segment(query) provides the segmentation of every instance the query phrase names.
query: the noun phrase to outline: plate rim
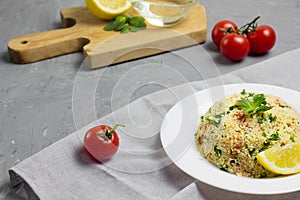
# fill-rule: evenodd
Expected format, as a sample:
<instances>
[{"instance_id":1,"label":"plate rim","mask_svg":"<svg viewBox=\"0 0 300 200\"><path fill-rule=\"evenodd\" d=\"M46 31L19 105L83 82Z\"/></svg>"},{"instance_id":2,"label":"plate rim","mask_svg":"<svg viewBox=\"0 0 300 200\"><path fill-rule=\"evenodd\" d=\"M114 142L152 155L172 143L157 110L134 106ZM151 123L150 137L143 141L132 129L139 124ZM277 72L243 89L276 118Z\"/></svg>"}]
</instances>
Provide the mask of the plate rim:
<instances>
[{"instance_id":1,"label":"plate rim","mask_svg":"<svg viewBox=\"0 0 300 200\"><path fill-rule=\"evenodd\" d=\"M226 175L222 177L228 177L236 181L242 181L243 187L234 188L230 185L223 185L214 183L211 181L200 179L189 171L183 165L181 161L183 157L188 153L186 152L182 153L181 157L177 160L172 159L166 147L164 139L164 132L163 128L166 124L169 116L174 110L178 106L187 99L200 94L206 92L211 89L219 87L223 87L225 94L230 89L238 87L247 89L248 88L254 88L261 87L260 91L254 91L257 92L263 92L267 89L273 89L277 91L284 91L289 93L293 93L300 96L300 92L292 89L276 85L265 84L255 83L233 83L231 84L227 84L219 85L197 91L187 96L179 101L168 111L163 120L162 125L160 131L160 138L163 148L170 159L173 163L183 171L197 180L212 186L218 188L225 190L239 193L261 195L266 195L283 194L293 192L300 191L300 185L294 185L288 184L288 187L284 187L283 189L268 189L267 191L257 190L258 184L268 184L272 188L275 181L282 180L290 182L295 181L300 182L300 174L297 174L285 177L281 177L265 179L252 178L234 175L227 172L223 172L216 168L219 172L218 174ZM249 187L249 182L253 182L252 186L256 185L255 189L246 189ZM200 154L199 152L199 157L203 158ZM189 148L194 147L192 144ZM244 186L245 182L248 185ZM239 90L234 93L240 92ZM300 112L300 110L296 111Z\"/></svg>"}]
</instances>

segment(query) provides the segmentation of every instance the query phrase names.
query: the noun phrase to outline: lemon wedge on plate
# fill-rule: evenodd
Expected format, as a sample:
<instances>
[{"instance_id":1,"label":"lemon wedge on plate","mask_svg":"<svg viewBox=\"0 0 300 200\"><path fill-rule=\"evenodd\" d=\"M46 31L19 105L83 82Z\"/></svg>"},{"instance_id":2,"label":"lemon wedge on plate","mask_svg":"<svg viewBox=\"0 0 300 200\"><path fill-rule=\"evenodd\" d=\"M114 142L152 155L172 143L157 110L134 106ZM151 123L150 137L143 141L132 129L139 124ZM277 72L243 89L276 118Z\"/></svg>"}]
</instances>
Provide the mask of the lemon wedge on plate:
<instances>
[{"instance_id":1,"label":"lemon wedge on plate","mask_svg":"<svg viewBox=\"0 0 300 200\"><path fill-rule=\"evenodd\" d=\"M275 146L259 153L256 157L261 165L270 171L277 174L281 174L285 175L299 173L300 171L300 144L296 143L292 143L294 144L287 144L283 146Z\"/></svg>"},{"instance_id":2,"label":"lemon wedge on plate","mask_svg":"<svg viewBox=\"0 0 300 200\"><path fill-rule=\"evenodd\" d=\"M131 7L131 5L130 1L126 0L85 0L87 8L91 11L93 15L101 19L108 19L106 20L112 19L115 17L124 13Z\"/></svg>"}]
</instances>

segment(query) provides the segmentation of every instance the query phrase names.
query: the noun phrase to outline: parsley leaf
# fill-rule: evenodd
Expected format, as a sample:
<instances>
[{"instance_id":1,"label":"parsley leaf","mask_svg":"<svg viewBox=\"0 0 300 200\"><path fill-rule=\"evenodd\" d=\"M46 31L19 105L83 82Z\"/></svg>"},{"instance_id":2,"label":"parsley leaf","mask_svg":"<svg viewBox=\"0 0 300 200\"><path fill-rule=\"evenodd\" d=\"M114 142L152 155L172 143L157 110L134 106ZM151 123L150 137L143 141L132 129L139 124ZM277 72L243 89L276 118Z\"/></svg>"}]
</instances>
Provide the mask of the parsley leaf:
<instances>
[{"instance_id":1,"label":"parsley leaf","mask_svg":"<svg viewBox=\"0 0 300 200\"><path fill-rule=\"evenodd\" d=\"M134 32L139 31L137 30L145 29L146 27L145 19L144 18L140 16L136 16L134 17L128 14L123 15L125 16L118 16L113 20L108 23L103 29L107 31L112 31L112 30L116 31L120 31L121 33Z\"/></svg>"},{"instance_id":2,"label":"parsley leaf","mask_svg":"<svg viewBox=\"0 0 300 200\"><path fill-rule=\"evenodd\" d=\"M222 154L222 150L218 149L217 146L214 146L214 152L219 156L223 155Z\"/></svg>"},{"instance_id":3,"label":"parsley leaf","mask_svg":"<svg viewBox=\"0 0 300 200\"><path fill-rule=\"evenodd\" d=\"M272 140L279 140L280 138L278 132L275 133L270 135L271 136L267 139Z\"/></svg>"},{"instance_id":4,"label":"parsley leaf","mask_svg":"<svg viewBox=\"0 0 300 200\"><path fill-rule=\"evenodd\" d=\"M240 94L245 95L246 95L246 90L244 88Z\"/></svg>"},{"instance_id":5,"label":"parsley leaf","mask_svg":"<svg viewBox=\"0 0 300 200\"><path fill-rule=\"evenodd\" d=\"M217 127L219 126L221 122L223 117L225 114L223 111L222 113L216 114L213 119L208 117L206 117L206 120L211 124L212 124Z\"/></svg>"},{"instance_id":6,"label":"parsley leaf","mask_svg":"<svg viewBox=\"0 0 300 200\"><path fill-rule=\"evenodd\" d=\"M258 117L258 122L259 124L263 124L264 120L264 118L260 117L259 119Z\"/></svg>"},{"instance_id":7,"label":"parsley leaf","mask_svg":"<svg viewBox=\"0 0 300 200\"><path fill-rule=\"evenodd\" d=\"M290 139L292 142L295 142L295 140L294 136L291 136Z\"/></svg>"},{"instance_id":8,"label":"parsley leaf","mask_svg":"<svg viewBox=\"0 0 300 200\"><path fill-rule=\"evenodd\" d=\"M269 117L268 115L270 122L273 122L277 120L277 116L276 115L274 116L271 114L273 113L269 114Z\"/></svg>"},{"instance_id":9,"label":"parsley leaf","mask_svg":"<svg viewBox=\"0 0 300 200\"><path fill-rule=\"evenodd\" d=\"M270 106L263 105L259 106L258 106L255 112L257 113L261 113L269 110L273 107Z\"/></svg>"},{"instance_id":10,"label":"parsley leaf","mask_svg":"<svg viewBox=\"0 0 300 200\"><path fill-rule=\"evenodd\" d=\"M131 17L133 18L129 19L129 24L134 27L137 28L146 28L146 24L144 18L142 17Z\"/></svg>"},{"instance_id":11,"label":"parsley leaf","mask_svg":"<svg viewBox=\"0 0 300 200\"><path fill-rule=\"evenodd\" d=\"M104 30L109 31L114 30L115 25L115 21L110 21L104 28Z\"/></svg>"},{"instance_id":12,"label":"parsley leaf","mask_svg":"<svg viewBox=\"0 0 300 200\"><path fill-rule=\"evenodd\" d=\"M263 94L258 94L251 96L249 94L248 98L242 99L236 101L236 105L246 114L255 114L259 113L264 112L271 109L273 107L267 106L266 105L267 101L266 103L265 95Z\"/></svg>"},{"instance_id":13,"label":"parsley leaf","mask_svg":"<svg viewBox=\"0 0 300 200\"><path fill-rule=\"evenodd\" d=\"M240 104L241 108L242 106L242 111L247 114L249 114L255 110L256 108L251 101L244 99L240 99L242 100L237 100L237 103Z\"/></svg>"},{"instance_id":14,"label":"parsley leaf","mask_svg":"<svg viewBox=\"0 0 300 200\"><path fill-rule=\"evenodd\" d=\"M263 144L263 147L258 151L261 152L265 150L268 149L271 143L269 141L265 141Z\"/></svg>"}]
</instances>

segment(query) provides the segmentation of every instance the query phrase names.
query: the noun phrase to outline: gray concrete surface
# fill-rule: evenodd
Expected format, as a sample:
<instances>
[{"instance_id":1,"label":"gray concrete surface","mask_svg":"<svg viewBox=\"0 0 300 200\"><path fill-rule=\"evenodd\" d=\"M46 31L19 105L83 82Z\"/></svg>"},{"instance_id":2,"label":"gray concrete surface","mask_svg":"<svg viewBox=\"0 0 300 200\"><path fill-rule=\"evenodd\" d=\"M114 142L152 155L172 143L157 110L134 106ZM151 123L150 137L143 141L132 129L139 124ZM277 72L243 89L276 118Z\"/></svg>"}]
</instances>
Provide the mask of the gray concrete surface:
<instances>
[{"instance_id":1,"label":"gray concrete surface","mask_svg":"<svg viewBox=\"0 0 300 200\"><path fill-rule=\"evenodd\" d=\"M0 62L0 199L36 199L33 194L24 194L25 185L15 189L9 188L9 177L7 172L8 168L27 158L86 124L92 121L88 116L84 118L84 124L76 124L74 120L73 105L81 99L72 99L74 86L78 77L82 75L87 76L101 75L98 79L98 86L94 92L96 116L101 117L141 96L163 88L189 81L201 80L243 68L300 47L300 0L256 0L229 0L225 1L219 0L203 0L199 2L206 7L207 16L208 36L207 42L201 45L215 64L211 66L190 66L182 59L181 54L185 55L189 54L189 59L196 60L199 53L199 47L192 47L169 53L128 62L98 70L88 70L82 63L83 57L80 52L30 64L22 65L11 63L7 53L7 43L11 38L21 35L61 28L59 10L70 7L84 5L84 0L66 0L62 1L56 0L49 1L45 0L0 0L0 53L1 57ZM249 56L241 62L232 62L223 57L211 42L210 31L216 22L223 19L230 19L241 25L257 16L261 15L260 24L270 24L277 32L277 42L273 50L264 56ZM169 66L176 71L177 76L171 76L165 71L155 71L155 65ZM121 78L130 72L133 81L125 81ZM85 88L83 86L81 95L84 95ZM88 91L88 83L85 90Z\"/></svg>"}]
</instances>

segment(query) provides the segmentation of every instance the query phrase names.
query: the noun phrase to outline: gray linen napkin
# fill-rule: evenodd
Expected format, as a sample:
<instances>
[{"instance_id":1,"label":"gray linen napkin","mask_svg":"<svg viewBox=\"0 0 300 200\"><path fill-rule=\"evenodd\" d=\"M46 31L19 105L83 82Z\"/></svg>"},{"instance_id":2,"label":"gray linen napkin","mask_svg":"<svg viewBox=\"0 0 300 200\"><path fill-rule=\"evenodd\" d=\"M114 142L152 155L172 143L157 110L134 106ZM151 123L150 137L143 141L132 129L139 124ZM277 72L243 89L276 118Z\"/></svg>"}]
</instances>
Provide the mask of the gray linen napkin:
<instances>
[{"instance_id":1,"label":"gray linen napkin","mask_svg":"<svg viewBox=\"0 0 300 200\"><path fill-rule=\"evenodd\" d=\"M13 167L9 171L12 185L16 186L25 182L29 185L38 197L43 200L64 199L91 199L169 199L173 200L182 199L208 199L212 200L227 199L297 199L300 193L296 192L287 194L266 196L242 194L223 190L207 185L192 178L183 172L170 161L162 149L159 136L159 129L166 112L180 99L194 92L211 86L232 83L263 83L281 86L300 91L299 87L300 83L300 49L298 49L238 71L209 80L190 83L159 91L141 98L126 106L62 139ZM127 125L125 129L119 129L121 140L120 150L111 160L103 164L98 163L92 159L84 152L82 140L85 132L94 125L101 124L114 124L123 123ZM143 126L136 126L136 121L150 123ZM145 137L137 137L137 133L144 133Z\"/></svg>"}]
</instances>

